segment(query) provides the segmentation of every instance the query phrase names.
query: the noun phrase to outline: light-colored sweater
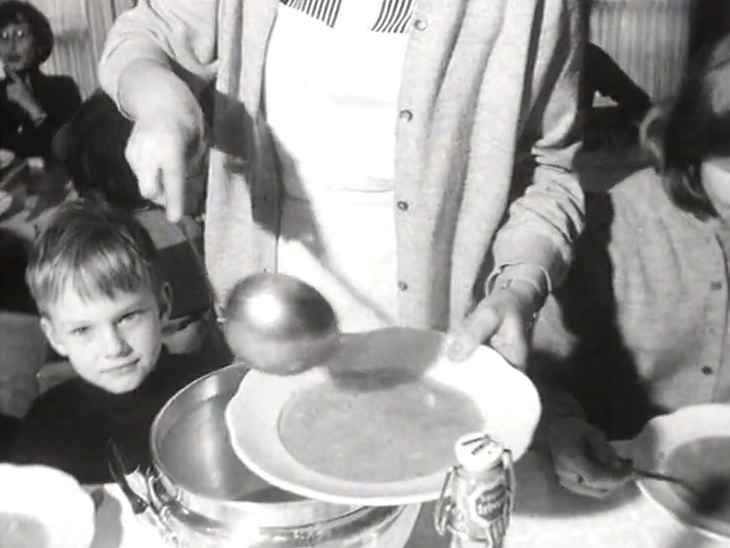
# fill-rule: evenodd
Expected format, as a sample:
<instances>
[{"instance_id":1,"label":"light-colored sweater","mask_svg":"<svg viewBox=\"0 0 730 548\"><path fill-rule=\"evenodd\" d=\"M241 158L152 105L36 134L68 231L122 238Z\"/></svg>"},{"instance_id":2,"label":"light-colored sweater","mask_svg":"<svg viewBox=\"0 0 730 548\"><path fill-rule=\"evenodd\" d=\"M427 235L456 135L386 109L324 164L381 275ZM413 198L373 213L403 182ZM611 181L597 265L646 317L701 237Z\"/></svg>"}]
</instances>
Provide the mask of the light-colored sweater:
<instances>
[{"instance_id":1,"label":"light-colored sweater","mask_svg":"<svg viewBox=\"0 0 730 548\"><path fill-rule=\"evenodd\" d=\"M728 313L730 309L728 263L730 232L727 222L716 219L701 221L673 204L664 190L660 177L651 168L636 172L604 194L589 196L586 210L587 226L576 247L575 260L564 283L548 300L535 327L534 354L531 366L542 393L546 421L560 415L585 416L615 439L627 439L636 435L652 417L692 404L730 401L730 345Z\"/></svg>"},{"instance_id":2,"label":"light-colored sweater","mask_svg":"<svg viewBox=\"0 0 730 548\"><path fill-rule=\"evenodd\" d=\"M570 260L572 241L583 227L583 194L571 168L577 145L577 99L582 50L579 0L419 0L415 7L399 97L395 171L395 195L400 323L443 329L462 318L474 303L474 291L483 292L488 273L505 265L537 264L554 284L559 282ZM280 188L276 159L262 101L262 84L267 44L280 0L140 0L136 8L120 16L109 34L100 68L101 85L124 108L124 91L117 86L126 67L140 58L170 64L196 89L216 77L216 93L206 217L206 261L214 288L220 301L236 281L256 270L275 270ZM498 232L512 203L508 223ZM167 103L184 100L171 93Z\"/></svg>"}]
</instances>

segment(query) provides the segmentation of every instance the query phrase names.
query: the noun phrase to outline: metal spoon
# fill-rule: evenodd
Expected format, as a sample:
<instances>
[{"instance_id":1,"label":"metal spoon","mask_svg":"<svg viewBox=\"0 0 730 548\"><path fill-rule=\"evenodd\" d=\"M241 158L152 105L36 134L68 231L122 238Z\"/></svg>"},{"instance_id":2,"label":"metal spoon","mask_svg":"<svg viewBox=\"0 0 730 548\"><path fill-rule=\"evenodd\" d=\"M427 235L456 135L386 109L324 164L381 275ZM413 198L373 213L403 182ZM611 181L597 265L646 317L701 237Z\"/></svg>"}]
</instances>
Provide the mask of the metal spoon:
<instances>
[{"instance_id":1,"label":"metal spoon","mask_svg":"<svg viewBox=\"0 0 730 548\"><path fill-rule=\"evenodd\" d=\"M730 484L727 477L722 475L710 475L697 485L674 476L662 473L644 470L634 467L633 472L635 476L668 482L678 486L685 490L688 496L685 500L694 511L701 515L710 515L729 505L730 501Z\"/></svg>"},{"instance_id":2,"label":"metal spoon","mask_svg":"<svg viewBox=\"0 0 730 548\"><path fill-rule=\"evenodd\" d=\"M696 496L698 493L695 487L684 480L674 476L658 472L646 470L634 467L632 470L634 477L640 478L644 478L668 482L684 488L689 493Z\"/></svg>"},{"instance_id":3,"label":"metal spoon","mask_svg":"<svg viewBox=\"0 0 730 548\"><path fill-rule=\"evenodd\" d=\"M270 374L283 375L293 374L324 363L339 345L340 331L334 310L322 294L310 285L292 276L281 274L259 273L248 277L236 284L230 294L224 310L224 334L233 353L251 367Z\"/></svg>"}]
</instances>

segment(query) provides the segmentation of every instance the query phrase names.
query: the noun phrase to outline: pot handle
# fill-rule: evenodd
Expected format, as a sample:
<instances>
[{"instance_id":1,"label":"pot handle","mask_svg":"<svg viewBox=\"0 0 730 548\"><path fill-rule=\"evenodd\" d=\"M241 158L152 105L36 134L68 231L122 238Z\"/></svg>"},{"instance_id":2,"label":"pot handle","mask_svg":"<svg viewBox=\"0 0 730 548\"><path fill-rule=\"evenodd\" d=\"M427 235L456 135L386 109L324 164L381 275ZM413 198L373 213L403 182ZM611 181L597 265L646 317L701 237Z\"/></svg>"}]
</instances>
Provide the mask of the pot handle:
<instances>
[{"instance_id":1,"label":"pot handle","mask_svg":"<svg viewBox=\"0 0 730 548\"><path fill-rule=\"evenodd\" d=\"M219 524L203 516L190 511L186 508L172 495L167 490L162 481L162 474L154 466L145 472L147 495L150 504L159 518L166 523L177 521L186 527L209 538L220 538L225 531Z\"/></svg>"},{"instance_id":2,"label":"pot handle","mask_svg":"<svg viewBox=\"0 0 730 548\"><path fill-rule=\"evenodd\" d=\"M134 514L142 519L156 529L168 546L175 548L183 548L179 538L162 517L150 500L142 496L134 487L134 484L146 490L149 496L149 486L148 475L137 467L132 468L131 464L128 458L119 447L114 440L108 439L108 467L112 477L129 503Z\"/></svg>"}]
</instances>

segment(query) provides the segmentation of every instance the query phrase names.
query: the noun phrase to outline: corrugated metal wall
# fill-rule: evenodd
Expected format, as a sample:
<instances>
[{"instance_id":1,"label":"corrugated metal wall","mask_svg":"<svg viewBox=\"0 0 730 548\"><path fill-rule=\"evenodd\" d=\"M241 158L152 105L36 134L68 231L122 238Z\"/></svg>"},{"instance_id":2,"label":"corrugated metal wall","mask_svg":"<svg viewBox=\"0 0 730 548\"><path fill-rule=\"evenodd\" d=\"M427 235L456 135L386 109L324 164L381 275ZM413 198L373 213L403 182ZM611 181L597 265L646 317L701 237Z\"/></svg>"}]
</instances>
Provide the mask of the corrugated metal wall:
<instances>
[{"instance_id":1,"label":"corrugated metal wall","mask_svg":"<svg viewBox=\"0 0 730 548\"><path fill-rule=\"evenodd\" d=\"M687 62L691 32L693 1L689 0L591 0L591 19L590 24L591 40L608 52L624 70L656 100L671 95L680 81ZM728 0L715 0L721 3Z\"/></svg>"}]
</instances>

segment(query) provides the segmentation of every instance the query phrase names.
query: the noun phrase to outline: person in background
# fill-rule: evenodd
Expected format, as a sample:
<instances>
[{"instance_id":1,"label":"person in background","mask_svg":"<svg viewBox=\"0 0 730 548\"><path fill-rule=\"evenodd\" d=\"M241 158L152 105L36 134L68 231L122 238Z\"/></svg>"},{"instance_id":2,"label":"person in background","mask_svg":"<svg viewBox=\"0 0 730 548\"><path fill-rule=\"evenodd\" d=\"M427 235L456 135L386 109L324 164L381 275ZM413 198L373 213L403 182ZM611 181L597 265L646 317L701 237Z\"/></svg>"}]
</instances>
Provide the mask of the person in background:
<instances>
[{"instance_id":1,"label":"person in background","mask_svg":"<svg viewBox=\"0 0 730 548\"><path fill-rule=\"evenodd\" d=\"M0 330L4 329L5 313L29 315L37 314L36 307L24 278L25 269L27 264L27 243L21 238L9 231L0 229ZM38 389L33 376L23 376L7 375L7 370L16 370L19 364L6 362L8 358L17 359L16 353L7 354L6 344L13 344L2 335L7 336L7 328L5 333L0 333L0 461L6 458L8 449L14 438L20 421L18 417L18 399L23 400L23 404L31 401L36 397Z\"/></svg>"},{"instance_id":2,"label":"person in background","mask_svg":"<svg viewBox=\"0 0 730 548\"><path fill-rule=\"evenodd\" d=\"M142 197L137 186L137 181L124 156L124 148L132 129L132 122L124 118L107 95L99 90L86 99L78 112L61 130L54 141L54 153L65 165L77 194L84 200L115 206L131 212L149 233L157 250L155 262L159 274L169 285L173 295L171 311L163 326L163 339L168 350L173 353L195 352L208 345L207 355L213 352L213 346L220 347L218 352L225 353L223 339L214 320L211 292L204 269L202 228L191 216L185 215L176 223L168 222L163 209ZM196 210L193 203L189 210Z\"/></svg>"},{"instance_id":3,"label":"person in background","mask_svg":"<svg viewBox=\"0 0 730 548\"><path fill-rule=\"evenodd\" d=\"M100 84L135 124L125 152L144 196L164 204L171 220L179 219L187 192L184 174L193 169L208 144L211 148L207 194L205 235L207 267L219 306L236 283L248 275L262 271L290 273L317 287L332 304L344 331L361 331L393 324L454 331L450 357L461 360L486 340L518 367L525 364L529 327L550 288L559 284L570 261L572 241L582 228L583 192L571 168L578 141L577 98L583 46L582 3L576 0L486 2L479 0L392 1L322 0L252 0L192 2L143 0L119 17L110 31L100 65ZM207 128L195 94L215 78L213 128Z\"/></svg>"},{"instance_id":4,"label":"person in background","mask_svg":"<svg viewBox=\"0 0 730 548\"><path fill-rule=\"evenodd\" d=\"M584 149L590 150L634 146L638 144L639 126L653 104L648 93L636 83L632 79L608 53L595 43L587 42L580 88L579 104L586 117L584 132ZM611 106L598 107L594 105L596 95L612 100L615 104Z\"/></svg>"},{"instance_id":5,"label":"person in background","mask_svg":"<svg viewBox=\"0 0 730 548\"><path fill-rule=\"evenodd\" d=\"M29 314L37 314L37 308L25 281L25 272L27 261L29 243L21 237L6 229L0 228L0 310Z\"/></svg>"},{"instance_id":6,"label":"person in background","mask_svg":"<svg viewBox=\"0 0 730 548\"><path fill-rule=\"evenodd\" d=\"M607 441L635 437L652 417L692 404L730 401L730 345L729 333L730 285L727 262L730 248L730 35L692 61L684 82L673 102L651 110L644 129L644 145L654 158L655 167L638 171L605 193L587 197L585 231L576 244L576 257L565 282L547 302L536 325L530 371L542 393L544 412L540 438L547 443L560 482L570 490L587 495L606 496L631 479L631 463L621 458Z\"/></svg>"},{"instance_id":7,"label":"person in background","mask_svg":"<svg viewBox=\"0 0 730 548\"><path fill-rule=\"evenodd\" d=\"M69 76L51 76L43 74L39 67L50 55L54 42L53 32L46 17L30 3L23 1L7 0L0 3L0 63L3 73L0 77L0 149L8 150L21 157L49 157L51 149L51 140L56 131L70 118L81 103L81 97L76 83Z\"/></svg>"},{"instance_id":8,"label":"person in background","mask_svg":"<svg viewBox=\"0 0 730 548\"><path fill-rule=\"evenodd\" d=\"M55 386L38 397L22 422L10 449L9 461L19 463L40 463L56 467L73 475L84 484L111 481L107 468L108 440L112 439L136 464L150 466L149 431L153 419L164 404L179 390L193 380L223 365L198 354L172 355L164 349L162 342L163 321L168 316L172 304L169 288L154 267L155 248L146 230L128 214L118 209L81 202L65 204L34 244L29 260L27 279L41 315L41 326L49 342L60 355L67 357L78 376Z\"/></svg>"}]
</instances>

